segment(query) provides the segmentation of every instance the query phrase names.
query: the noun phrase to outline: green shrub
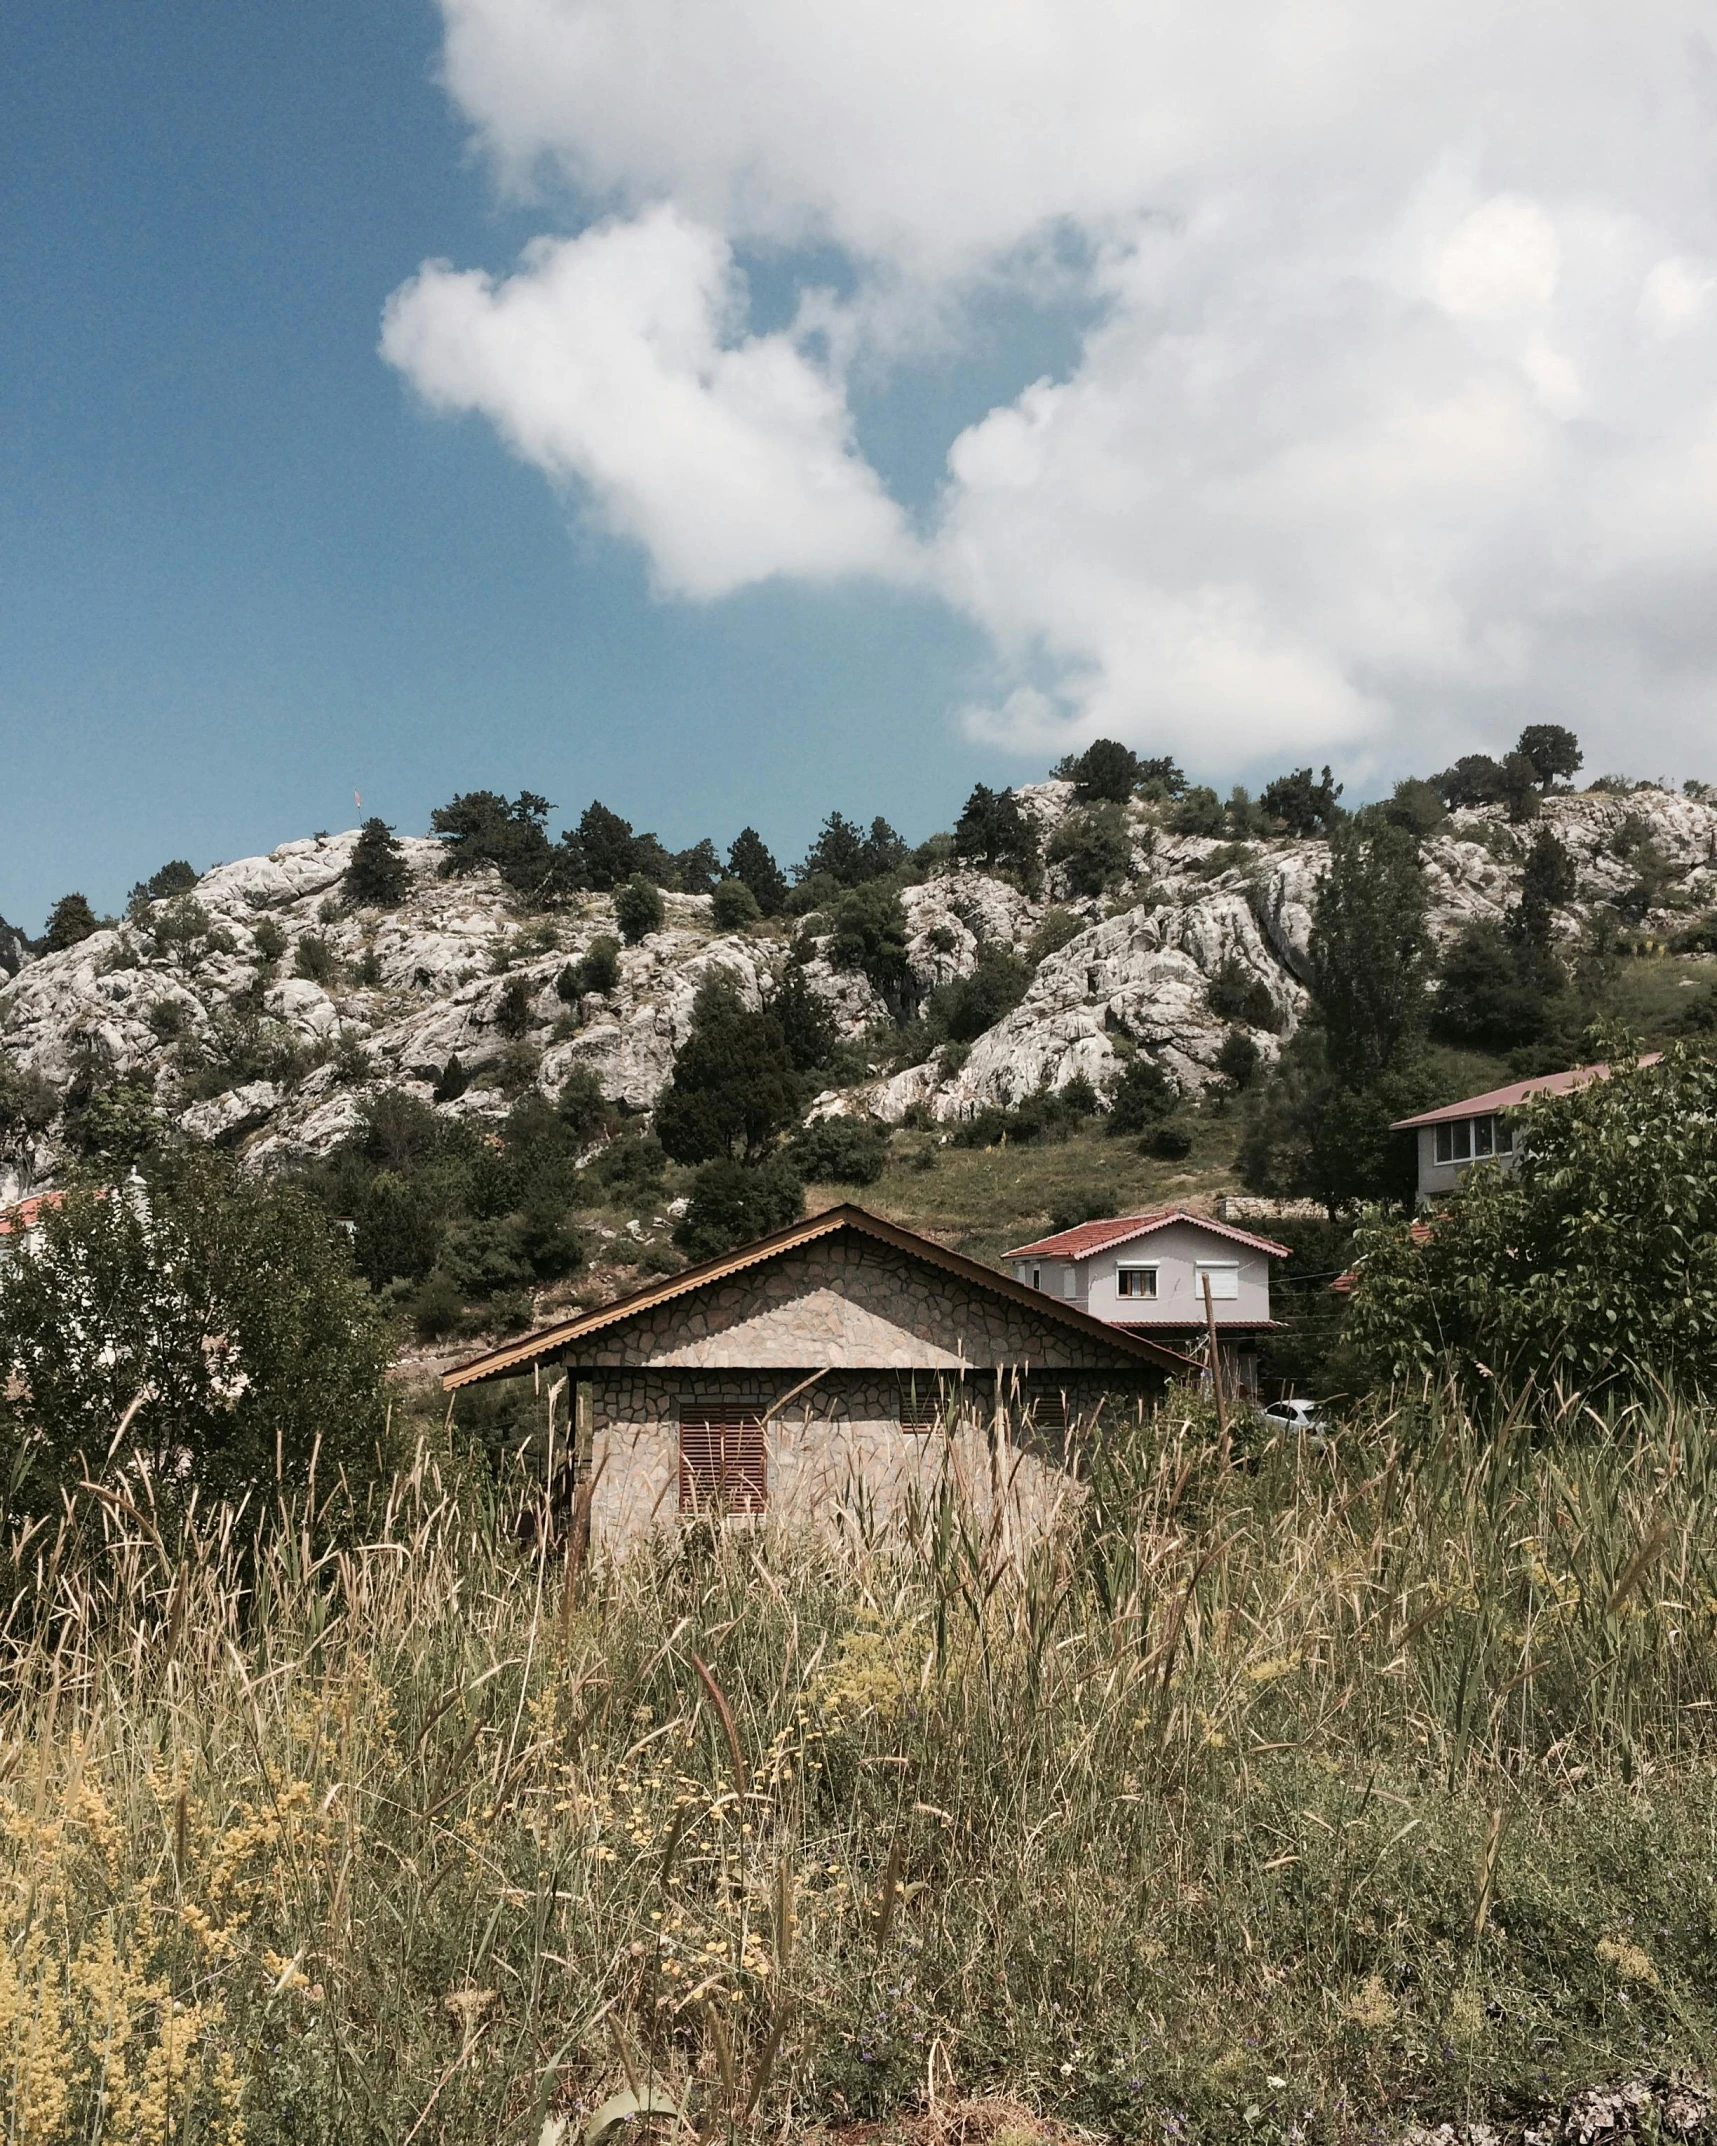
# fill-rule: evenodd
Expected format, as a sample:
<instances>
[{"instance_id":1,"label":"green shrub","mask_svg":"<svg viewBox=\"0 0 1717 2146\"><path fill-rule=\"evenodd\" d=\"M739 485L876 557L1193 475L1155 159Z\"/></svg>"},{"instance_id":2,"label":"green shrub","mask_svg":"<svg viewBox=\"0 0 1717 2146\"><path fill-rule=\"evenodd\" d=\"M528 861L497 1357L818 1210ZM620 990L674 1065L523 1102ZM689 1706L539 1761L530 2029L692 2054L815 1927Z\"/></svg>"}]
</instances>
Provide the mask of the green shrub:
<instances>
[{"instance_id":1,"label":"green shrub","mask_svg":"<svg viewBox=\"0 0 1717 2146\"><path fill-rule=\"evenodd\" d=\"M622 937L629 946L662 929L664 909L659 890L642 876L635 875L619 888L614 897L615 918Z\"/></svg>"},{"instance_id":2,"label":"green shrub","mask_svg":"<svg viewBox=\"0 0 1717 2146\"><path fill-rule=\"evenodd\" d=\"M1191 1134L1183 1127L1172 1122L1159 1125L1148 1133L1140 1145L1141 1153L1157 1159L1176 1161L1185 1159L1191 1152L1193 1144Z\"/></svg>"},{"instance_id":3,"label":"green shrub","mask_svg":"<svg viewBox=\"0 0 1717 2146\"><path fill-rule=\"evenodd\" d=\"M870 1185L880 1180L886 1166L888 1153L888 1130L870 1119L839 1116L823 1118L801 1129L790 1142L790 1158L802 1179L815 1183Z\"/></svg>"},{"instance_id":4,"label":"green shrub","mask_svg":"<svg viewBox=\"0 0 1717 2146\"><path fill-rule=\"evenodd\" d=\"M723 878L715 887L712 898L712 920L719 931L726 933L742 931L761 917L762 911L754 894L744 880L736 878Z\"/></svg>"},{"instance_id":5,"label":"green shrub","mask_svg":"<svg viewBox=\"0 0 1717 2146\"><path fill-rule=\"evenodd\" d=\"M586 994L606 995L615 989L619 981L619 942L609 934L595 936L577 962L566 967L557 979L557 994L570 1004Z\"/></svg>"},{"instance_id":6,"label":"green shrub","mask_svg":"<svg viewBox=\"0 0 1717 2146\"><path fill-rule=\"evenodd\" d=\"M1111 1094L1107 1130L1116 1135L1136 1135L1166 1118L1179 1106L1180 1092L1174 1081L1153 1060L1141 1053L1128 1061Z\"/></svg>"},{"instance_id":7,"label":"green shrub","mask_svg":"<svg viewBox=\"0 0 1717 2146\"><path fill-rule=\"evenodd\" d=\"M1237 1091L1244 1091L1251 1086L1259 1071L1262 1061L1258 1046L1244 1029L1234 1028L1229 1030L1218 1053L1216 1064L1218 1070Z\"/></svg>"},{"instance_id":8,"label":"green shrub","mask_svg":"<svg viewBox=\"0 0 1717 2146\"><path fill-rule=\"evenodd\" d=\"M300 978L324 987L333 982L338 973L339 962L333 949L324 939L307 933L298 940L294 960L294 972Z\"/></svg>"},{"instance_id":9,"label":"green shrub","mask_svg":"<svg viewBox=\"0 0 1717 2146\"><path fill-rule=\"evenodd\" d=\"M1075 911L1061 907L1050 907L1036 926L1026 946L1025 959L1033 969L1067 945L1086 928L1086 920Z\"/></svg>"},{"instance_id":10,"label":"green shrub","mask_svg":"<svg viewBox=\"0 0 1717 2146\"><path fill-rule=\"evenodd\" d=\"M790 1157L783 1153L753 1165L722 1157L703 1166L694 1179L687 1210L674 1231L675 1242L694 1261L713 1258L735 1246L779 1229L798 1219L803 1210L803 1184Z\"/></svg>"},{"instance_id":11,"label":"green shrub","mask_svg":"<svg viewBox=\"0 0 1717 2146\"><path fill-rule=\"evenodd\" d=\"M1207 1000L1212 1012L1225 1021L1244 1023L1248 1027L1275 1030L1281 1018L1266 982L1232 955L1226 956L1207 984Z\"/></svg>"},{"instance_id":12,"label":"green shrub","mask_svg":"<svg viewBox=\"0 0 1717 2146\"><path fill-rule=\"evenodd\" d=\"M1223 833L1227 823L1227 816L1221 800L1214 789L1200 785L1188 789L1171 810L1168 824L1174 832L1191 836L1214 837Z\"/></svg>"},{"instance_id":13,"label":"green shrub","mask_svg":"<svg viewBox=\"0 0 1717 2146\"><path fill-rule=\"evenodd\" d=\"M933 996L932 1015L955 1043L969 1043L986 1033L1023 1001L1031 984L1031 969L1004 947L991 944L980 948L973 973L939 989Z\"/></svg>"},{"instance_id":14,"label":"green shrub","mask_svg":"<svg viewBox=\"0 0 1717 2146\"><path fill-rule=\"evenodd\" d=\"M917 986L908 955L906 918L893 885L875 880L842 894L834 910L828 953L832 966L865 974L897 1020L908 1015L916 1004Z\"/></svg>"},{"instance_id":15,"label":"green shrub","mask_svg":"<svg viewBox=\"0 0 1717 2146\"><path fill-rule=\"evenodd\" d=\"M1046 851L1050 863L1061 868L1067 884L1075 894L1094 896L1131 874L1133 842L1122 806L1104 802L1069 814L1058 826Z\"/></svg>"},{"instance_id":16,"label":"green shrub","mask_svg":"<svg viewBox=\"0 0 1717 2146\"><path fill-rule=\"evenodd\" d=\"M277 963L286 951L289 942L286 934L276 919L265 917L256 923L252 931L253 943L258 956L264 963Z\"/></svg>"},{"instance_id":17,"label":"green shrub","mask_svg":"<svg viewBox=\"0 0 1717 2146\"><path fill-rule=\"evenodd\" d=\"M653 1121L664 1150L676 1161L693 1164L730 1153L755 1158L798 1117L803 1106L802 1080L791 1061L783 1028L772 1012L748 1010L729 981L718 971L699 988L689 1034L675 1057L672 1075L657 1099Z\"/></svg>"},{"instance_id":18,"label":"green shrub","mask_svg":"<svg viewBox=\"0 0 1717 2146\"><path fill-rule=\"evenodd\" d=\"M515 1039L524 1038L531 1028L532 998L531 988L525 978L516 975L508 978L497 1000L493 1017L495 1026L502 1035Z\"/></svg>"},{"instance_id":19,"label":"green shrub","mask_svg":"<svg viewBox=\"0 0 1717 2146\"><path fill-rule=\"evenodd\" d=\"M346 873L343 892L351 906L391 907L397 905L409 890L410 876L402 848L389 825L377 816L364 821Z\"/></svg>"}]
</instances>

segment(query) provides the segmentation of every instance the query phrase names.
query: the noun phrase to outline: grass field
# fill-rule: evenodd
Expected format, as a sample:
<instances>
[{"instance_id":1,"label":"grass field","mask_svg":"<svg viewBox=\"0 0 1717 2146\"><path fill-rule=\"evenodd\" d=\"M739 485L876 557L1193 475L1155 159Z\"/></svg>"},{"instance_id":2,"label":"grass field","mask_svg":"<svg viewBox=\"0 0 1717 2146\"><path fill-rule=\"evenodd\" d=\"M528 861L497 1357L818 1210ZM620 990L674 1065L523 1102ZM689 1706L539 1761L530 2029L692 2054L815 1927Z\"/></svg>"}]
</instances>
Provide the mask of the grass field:
<instances>
[{"instance_id":1,"label":"grass field","mask_svg":"<svg viewBox=\"0 0 1717 2146\"><path fill-rule=\"evenodd\" d=\"M75 1499L59 1541L24 1546L0 1692L0 2107L9 2141L538 2142L625 2092L669 2100L701 2137L839 2131L978 2093L1112 2137L1388 2140L1414 2119L1527 2110L1566 2088L1710 2059L1717 1908L1717 1447L1702 1421L1482 1435L1464 1424L1394 1421L1320 1453L1273 1445L1228 1465L1192 1413L1141 1430L1116 1424L1058 1533L1027 1547L943 1497L903 1544L681 1534L619 1567L578 1572L559 1541L519 1550L508 1500L424 1457L351 1541L315 1550L294 1521L212 1514L181 1544L123 1505Z\"/></svg>"}]
</instances>

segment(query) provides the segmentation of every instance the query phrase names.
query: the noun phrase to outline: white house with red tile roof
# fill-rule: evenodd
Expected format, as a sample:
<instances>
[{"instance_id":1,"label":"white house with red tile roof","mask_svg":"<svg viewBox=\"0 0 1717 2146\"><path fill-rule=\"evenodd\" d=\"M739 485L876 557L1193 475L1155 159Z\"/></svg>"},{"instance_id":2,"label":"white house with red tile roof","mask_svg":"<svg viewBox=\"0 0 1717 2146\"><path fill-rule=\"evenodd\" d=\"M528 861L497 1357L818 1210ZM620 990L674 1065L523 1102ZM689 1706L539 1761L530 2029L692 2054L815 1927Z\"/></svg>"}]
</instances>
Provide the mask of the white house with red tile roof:
<instances>
[{"instance_id":1,"label":"white house with red tile roof","mask_svg":"<svg viewBox=\"0 0 1717 2146\"><path fill-rule=\"evenodd\" d=\"M1570 1092L1609 1077L1612 1068L1604 1061L1520 1081L1394 1122L1392 1130L1416 1132L1418 1147L1418 1195L1422 1202L1434 1201L1456 1190L1463 1174L1476 1162L1490 1162L1506 1170L1514 1168L1519 1153L1512 1114L1534 1097ZM1642 1066L1658 1063L1661 1053L1648 1053L1637 1062Z\"/></svg>"},{"instance_id":2,"label":"white house with red tile roof","mask_svg":"<svg viewBox=\"0 0 1717 2146\"><path fill-rule=\"evenodd\" d=\"M63 1192L52 1191L36 1195L0 1209L0 1259L28 1250L40 1228L45 1212L62 1204L65 1197Z\"/></svg>"},{"instance_id":3,"label":"white house with red tile roof","mask_svg":"<svg viewBox=\"0 0 1717 2146\"><path fill-rule=\"evenodd\" d=\"M1288 1256L1290 1248L1203 1215L1171 1209L1080 1224L1005 1253L1015 1279L1108 1323L1184 1348L1206 1338L1205 1280L1210 1284L1211 1309L1235 1383L1248 1391L1256 1385L1256 1359L1247 1345L1270 1327L1270 1259Z\"/></svg>"}]
</instances>

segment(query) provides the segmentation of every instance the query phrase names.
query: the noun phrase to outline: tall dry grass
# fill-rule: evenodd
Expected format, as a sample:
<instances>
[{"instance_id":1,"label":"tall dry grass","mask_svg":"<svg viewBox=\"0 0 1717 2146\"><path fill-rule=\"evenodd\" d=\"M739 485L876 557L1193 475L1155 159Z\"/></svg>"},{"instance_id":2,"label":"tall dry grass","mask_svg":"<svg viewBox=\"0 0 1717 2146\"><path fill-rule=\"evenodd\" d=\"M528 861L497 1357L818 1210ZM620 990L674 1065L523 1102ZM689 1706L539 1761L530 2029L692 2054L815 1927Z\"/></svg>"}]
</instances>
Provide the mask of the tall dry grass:
<instances>
[{"instance_id":1,"label":"tall dry grass","mask_svg":"<svg viewBox=\"0 0 1717 2146\"><path fill-rule=\"evenodd\" d=\"M1702 2061L1712 2040L1717 1570L1712 1431L1700 1417L1638 1417L1537 1440L1426 1414L1319 1451L1271 1443L1227 1466L1195 1412L1100 1442L1063 1526L1033 1543L944 1495L916 1509L909 1539L805 1541L706 1526L580 1573L557 1536L517 1547L517 1499L420 1459L355 1541L321 1547L305 1515L215 1516L169 1542L137 1501L80 1493L60 1530L19 1547L0 1701L0 2098L7 2140L529 2142L623 2090L672 2101L703 2134L836 2122L989 2085L1112 2135L1385 2136L1409 2114L1492 2109L1637 2067Z\"/></svg>"}]
</instances>

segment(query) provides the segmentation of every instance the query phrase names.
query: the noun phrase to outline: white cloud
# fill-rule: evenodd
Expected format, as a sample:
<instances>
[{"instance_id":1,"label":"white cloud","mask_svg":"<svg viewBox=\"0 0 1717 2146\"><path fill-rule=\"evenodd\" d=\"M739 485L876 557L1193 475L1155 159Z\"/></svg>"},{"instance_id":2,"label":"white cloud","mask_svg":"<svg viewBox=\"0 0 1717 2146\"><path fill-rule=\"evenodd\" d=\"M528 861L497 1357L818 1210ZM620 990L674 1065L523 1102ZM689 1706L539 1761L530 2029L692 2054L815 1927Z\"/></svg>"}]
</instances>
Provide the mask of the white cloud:
<instances>
[{"instance_id":1,"label":"white cloud","mask_svg":"<svg viewBox=\"0 0 1717 2146\"><path fill-rule=\"evenodd\" d=\"M734 320L744 308L726 241L664 206L631 223L596 226L574 240L539 241L504 281L431 263L390 299L384 321L382 351L437 409L484 413L516 452L555 478L584 486L611 528L644 544L665 590L704 600L779 574L821 581L852 574L909 571L912 558L901 515L850 443L850 421L840 389L783 336L734 337Z\"/></svg>"},{"instance_id":2,"label":"white cloud","mask_svg":"<svg viewBox=\"0 0 1717 2146\"><path fill-rule=\"evenodd\" d=\"M1594 759L1664 758L1703 739L1717 673L1717 606L1690 594L1688 563L1717 553L1714 428L1717 58L1694 0L1511 9L1462 0L1379 9L1357 1L869 0L443 0L448 85L508 186L576 184L617 214L576 241L544 243L502 284L430 267L390 307L386 349L433 402L486 412L519 454L585 486L610 525L646 546L664 587L708 597L770 574L923 573L994 642L995 693L965 724L1036 754L1104 729L1217 767L1293 750L1418 765L1453 743L1505 737L1526 715L1559 712L1591 732ZM921 547L853 448L846 387L947 331L976 287L1032 282L1057 234L1073 234L1098 314L1066 379L1033 384L951 442L946 493ZM806 291L795 332L748 337L729 247L812 244L845 254L853 296Z\"/></svg>"}]
</instances>

